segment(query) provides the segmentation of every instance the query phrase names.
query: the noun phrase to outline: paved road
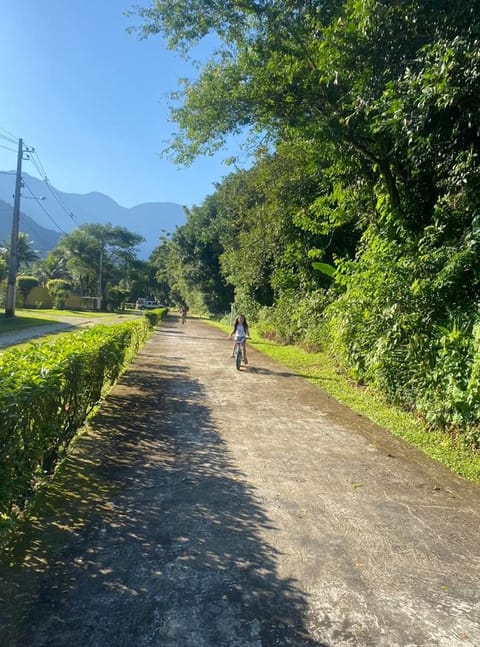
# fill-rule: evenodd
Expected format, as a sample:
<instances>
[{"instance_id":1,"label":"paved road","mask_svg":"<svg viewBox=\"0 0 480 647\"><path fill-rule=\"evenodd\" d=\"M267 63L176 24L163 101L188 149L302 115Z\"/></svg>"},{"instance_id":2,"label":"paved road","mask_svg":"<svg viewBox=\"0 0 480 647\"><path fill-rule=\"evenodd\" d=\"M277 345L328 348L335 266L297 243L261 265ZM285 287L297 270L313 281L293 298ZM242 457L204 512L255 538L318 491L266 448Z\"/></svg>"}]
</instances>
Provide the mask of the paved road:
<instances>
[{"instance_id":1,"label":"paved road","mask_svg":"<svg viewBox=\"0 0 480 647\"><path fill-rule=\"evenodd\" d=\"M250 349L250 367L237 373L230 358L231 344L220 331L190 319L184 327L173 316L163 323L108 398L89 433L80 440L45 503L43 514L26 528L24 540L11 556L20 564L0 571L0 644L12 647L219 647L268 647L288 645L314 647L477 647L480 643L480 561L479 550L480 490L341 406L305 380Z\"/></svg>"}]
</instances>

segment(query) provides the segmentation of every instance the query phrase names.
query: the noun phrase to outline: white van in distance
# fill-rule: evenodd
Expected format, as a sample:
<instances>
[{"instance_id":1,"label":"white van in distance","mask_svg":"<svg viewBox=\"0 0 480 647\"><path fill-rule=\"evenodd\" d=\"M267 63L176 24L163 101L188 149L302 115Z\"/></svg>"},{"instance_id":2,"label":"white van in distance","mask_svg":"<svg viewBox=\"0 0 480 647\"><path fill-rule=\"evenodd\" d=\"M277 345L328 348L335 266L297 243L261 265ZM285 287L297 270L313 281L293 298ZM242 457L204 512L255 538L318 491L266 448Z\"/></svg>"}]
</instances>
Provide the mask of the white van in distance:
<instances>
[{"instance_id":1,"label":"white van in distance","mask_svg":"<svg viewBox=\"0 0 480 647\"><path fill-rule=\"evenodd\" d=\"M149 300L145 298L138 298L136 301L135 305L136 309L142 310L159 308L162 307L161 304L155 301Z\"/></svg>"}]
</instances>

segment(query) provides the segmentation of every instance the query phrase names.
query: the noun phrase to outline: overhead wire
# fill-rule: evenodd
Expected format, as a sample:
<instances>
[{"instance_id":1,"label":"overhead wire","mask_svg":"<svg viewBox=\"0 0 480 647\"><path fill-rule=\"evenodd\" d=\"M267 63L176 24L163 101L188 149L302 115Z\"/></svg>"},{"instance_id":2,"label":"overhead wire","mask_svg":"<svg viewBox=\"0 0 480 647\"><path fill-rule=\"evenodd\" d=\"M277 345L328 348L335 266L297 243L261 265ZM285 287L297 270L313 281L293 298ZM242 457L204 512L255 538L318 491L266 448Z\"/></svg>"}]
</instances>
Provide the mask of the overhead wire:
<instances>
[{"instance_id":1,"label":"overhead wire","mask_svg":"<svg viewBox=\"0 0 480 647\"><path fill-rule=\"evenodd\" d=\"M68 234L67 233L54 219L49 213L45 207L43 206L39 200L34 194L28 185L22 177L23 186L24 185L30 193L32 198L36 199L38 204L38 205L47 216L57 229L64 234Z\"/></svg>"},{"instance_id":2,"label":"overhead wire","mask_svg":"<svg viewBox=\"0 0 480 647\"><path fill-rule=\"evenodd\" d=\"M28 235L32 242L35 240L37 235L38 235L38 231L33 228L26 219L26 214L20 212L20 219L22 223L21 230ZM0 218L12 218L12 207L6 203L0 203ZM36 247L35 250L37 252L46 252L50 251L50 248L44 248ZM9 245L9 242L5 240L0 240L0 248L4 245ZM41 226L33 220L29 219L36 225L41 228ZM27 188L31 194L31 189L27 185Z\"/></svg>"},{"instance_id":3,"label":"overhead wire","mask_svg":"<svg viewBox=\"0 0 480 647\"><path fill-rule=\"evenodd\" d=\"M37 171L53 197L59 205L72 220L76 220L74 213L69 209L51 184L48 178L47 173L34 147L30 146L25 146L25 151L28 155L28 160L31 161ZM15 144L19 141L13 134L0 126L0 138ZM67 233L54 219L45 207L41 203L37 198L38 205L58 230L65 234ZM36 197L22 176L23 184L28 190L33 198ZM10 148L0 143L0 147L13 152L17 152L16 149ZM15 174L13 171L7 172L0 171L3 174Z\"/></svg>"},{"instance_id":4,"label":"overhead wire","mask_svg":"<svg viewBox=\"0 0 480 647\"><path fill-rule=\"evenodd\" d=\"M33 243L35 238L35 233L31 226L23 218L24 214L19 214L22 221L21 231L29 236L30 241ZM5 206L0 204L0 217L7 219L12 218L12 206L5 204ZM9 248L11 242L10 239L10 234L8 237L9 239L0 240L0 247ZM48 250L39 249L35 249L35 251L39 252Z\"/></svg>"},{"instance_id":5,"label":"overhead wire","mask_svg":"<svg viewBox=\"0 0 480 647\"><path fill-rule=\"evenodd\" d=\"M0 216L3 220L4 217L6 221L12 217L12 210L11 206L6 203L1 202L3 203L0 203ZM0 247L4 248L4 245L8 245L9 244L6 239L4 240L0 240ZM10 235L10 234L6 235L9 239Z\"/></svg>"},{"instance_id":6,"label":"overhead wire","mask_svg":"<svg viewBox=\"0 0 480 647\"><path fill-rule=\"evenodd\" d=\"M76 220L75 216L72 211L68 209L64 202L55 190L51 185L44 167L38 155L35 150L31 154L30 160L37 170L45 183L50 192L59 205L72 220Z\"/></svg>"},{"instance_id":7,"label":"overhead wire","mask_svg":"<svg viewBox=\"0 0 480 647\"><path fill-rule=\"evenodd\" d=\"M0 143L0 148L2 148L13 152L17 152L16 150L9 147L5 146L1 144Z\"/></svg>"},{"instance_id":8,"label":"overhead wire","mask_svg":"<svg viewBox=\"0 0 480 647\"><path fill-rule=\"evenodd\" d=\"M7 134L6 135L2 135L0 132L0 137L7 139L7 136L12 143L16 143L20 140L17 137L5 129L1 127L0 126L0 131L2 131Z\"/></svg>"},{"instance_id":9,"label":"overhead wire","mask_svg":"<svg viewBox=\"0 0 480 647\"><path fill-rule=\"evenodd\" d=\"M70 218L74 219L74 214L68 210L65 204L57 194L49 182L46 171L37 154L34 147L29 146L25 146L24 152L28 155L27 159L32 162L34 166L40 174L52 195L62 208L68 214ZM26 188L30 194L31 198L36 200L38 205L57 230L66 235L67 233L56 221L42 204L39 198L35 195L22 175L22 186ZM0 126L0 139L1 139L13 144L17 144L19 140L11 133ZM31 231L25 231L31 236L36 236L32 229L22 217L24 214L20 213L23 223L24 228ZM16 149L0 144L0 148L16 153ZM15 175L15 171L0 171L1 174L11 175ZM37 251L50 251L48 250L38 249Z\"/></svg>"}]
</instances>

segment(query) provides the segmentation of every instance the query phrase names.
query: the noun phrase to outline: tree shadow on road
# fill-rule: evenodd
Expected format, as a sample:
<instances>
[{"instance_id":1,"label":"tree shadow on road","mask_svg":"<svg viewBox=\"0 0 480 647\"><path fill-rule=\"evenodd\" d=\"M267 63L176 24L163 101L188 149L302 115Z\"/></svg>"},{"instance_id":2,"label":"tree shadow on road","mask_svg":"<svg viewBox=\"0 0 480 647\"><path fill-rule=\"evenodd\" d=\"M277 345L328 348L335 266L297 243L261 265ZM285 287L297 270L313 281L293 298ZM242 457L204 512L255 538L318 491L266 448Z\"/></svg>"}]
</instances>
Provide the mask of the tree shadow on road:
<instances>
[{"instance_id":1,"label":"tree shadow on road","mask_svg":"<svg viewBox=\"0 0 480 647\"><path fill-rule=\"evenodd\" d=\"M304 377L298 373L283 370L279 370L279 371L255 365L249 365L248 370L249 372L254 373L258 375L265 375L269 376L273 375L277 377L284 377L288 378L295 377Z\"/></svg>"},{"instance_id":2,"label":"tree shadow on road","mask_svg":"<svg viewBox=\"0 0 480 647\"><path fill-rule=\"evenodd\" d=\"M254 374L259 375L292 378L302 378L317 384L321 387L323 383L331 382L335 382L334 378L330 378L325 376L322 376L321 380L312 376L312 375L289 371L281 370L275 370L261 366L249 364L248 368L248 372Z\"/></svg>"},{"instance_id":3,"label":"tree shadow on road","mask_svg":"<svg viewBox=\"0 0 480 647\"><path fill-rule=\"evenodd\" d=\"M75 454L65 461L52 488L44 496L42 516L33 519L10 557L17 564L0 586L0 613L16 608L15 615L0 630L10 647L68 646L103 647L123 646L254 647L293 646L326 647L307 634L307 600L291 579L283 579L277 574L277 552L265 537L276 532L256 492L235 466L205 406L202 387L177 364L164 367L145 361L129 369L92 422L92 432L78 442Z\"/></svg>"}]
</instances>

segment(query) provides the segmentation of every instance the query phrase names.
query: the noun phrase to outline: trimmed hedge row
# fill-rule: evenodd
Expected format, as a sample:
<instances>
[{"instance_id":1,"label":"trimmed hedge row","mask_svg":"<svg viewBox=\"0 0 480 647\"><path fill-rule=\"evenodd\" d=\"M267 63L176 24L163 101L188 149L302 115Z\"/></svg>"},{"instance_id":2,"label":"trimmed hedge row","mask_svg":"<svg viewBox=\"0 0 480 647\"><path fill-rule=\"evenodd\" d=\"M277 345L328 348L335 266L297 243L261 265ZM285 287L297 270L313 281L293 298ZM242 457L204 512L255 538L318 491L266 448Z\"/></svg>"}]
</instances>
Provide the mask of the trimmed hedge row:
<instances>
[{"instance_id":1,"label":"trimmed hedge row","mask_svg":"<svg viewBox=\"0 0 480 647\"><path fill-rule=\"evenodd\" d=\"M32 345L27 349L6 351L0 358L0 407L2 414L0 421L0 517L10 515L14 509L21 510L39 481L53 470L59 456L65 453L73 437L103 396L111 387L151 334L152 327L166 315L166 309L149 312L149 317L114 325L98 325L86 331L65 335L52 341Z\"/></svg>"}]
</instances>

